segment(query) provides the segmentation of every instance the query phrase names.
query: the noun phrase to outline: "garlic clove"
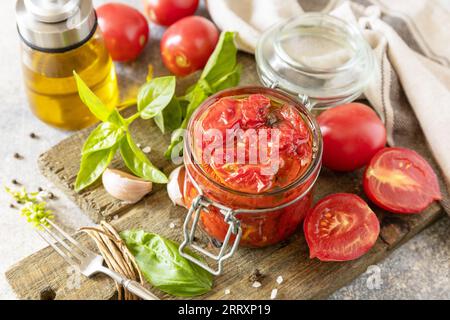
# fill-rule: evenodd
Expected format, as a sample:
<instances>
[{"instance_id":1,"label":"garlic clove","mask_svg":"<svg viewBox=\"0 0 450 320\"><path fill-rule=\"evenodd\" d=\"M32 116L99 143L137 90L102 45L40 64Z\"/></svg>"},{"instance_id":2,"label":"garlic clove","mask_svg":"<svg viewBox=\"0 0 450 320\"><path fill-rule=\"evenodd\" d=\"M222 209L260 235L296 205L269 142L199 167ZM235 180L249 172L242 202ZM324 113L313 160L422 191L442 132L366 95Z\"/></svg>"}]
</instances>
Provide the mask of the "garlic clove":
<instances>
[{"instance_id":1,"label":"garlic clove","mask_svg":"<svg viewBox=\"0 0 450 320\"><path fill-rule=\"evenodd\" d=\"M136 203L152 190L152 182L146 181L142 179L122 171L114 169L107 168L103 174L102 177L103 186L108 193L115 198L123 201L129 203Z\"/></svg>"},{"instance_id":2,"label":"garlic clove","mask_svg":"<svg viewBox=\"0 0 450 320\"><path fill-rule=\"evenodd\" d=\"M169 177L169 181L167 184L167 190L169 197L175 206L176 205L186 207L183 196L184 187L185 171L185 166L180 166L175 169L170 173Z\"/></svg>"}]
</instances>

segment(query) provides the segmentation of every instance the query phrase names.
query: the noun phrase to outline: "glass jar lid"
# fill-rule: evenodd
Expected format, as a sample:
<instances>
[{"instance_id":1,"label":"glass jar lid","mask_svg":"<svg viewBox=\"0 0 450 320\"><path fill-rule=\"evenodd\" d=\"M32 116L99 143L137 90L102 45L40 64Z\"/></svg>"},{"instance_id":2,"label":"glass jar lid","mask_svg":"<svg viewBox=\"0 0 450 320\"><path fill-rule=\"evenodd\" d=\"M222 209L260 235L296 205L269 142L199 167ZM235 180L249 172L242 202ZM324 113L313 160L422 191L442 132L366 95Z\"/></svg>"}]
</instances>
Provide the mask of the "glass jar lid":
<instances>
[{"instance_id":1,"label":"glass jar lid","mask_svg":"<svg viewBox=\"0 0 450 320\"><path fill-rule=\"evenodd\" d=\"M323 13L305 13L298 17L277 24L265 32L259 40L255 54L259 76L262 82L266 86L280 89L292 95L298 96L304 101L308 98L314 108L326 108L353 101L361 95L371 79L374 71L374 58L370 47L357 27L338 18Z\"/></svg>"}]
</instances>

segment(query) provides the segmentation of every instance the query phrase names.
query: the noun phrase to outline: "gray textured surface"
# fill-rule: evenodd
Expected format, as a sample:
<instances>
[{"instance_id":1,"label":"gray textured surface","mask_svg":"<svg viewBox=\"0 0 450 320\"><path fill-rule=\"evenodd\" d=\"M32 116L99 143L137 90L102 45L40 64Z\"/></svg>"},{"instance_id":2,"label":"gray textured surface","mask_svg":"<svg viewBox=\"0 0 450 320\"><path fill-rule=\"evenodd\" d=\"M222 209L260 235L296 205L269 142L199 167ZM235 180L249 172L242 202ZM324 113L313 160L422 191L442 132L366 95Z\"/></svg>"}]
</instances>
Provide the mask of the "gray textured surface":
<instances>
[{"instance_id":1,"label":"gray textured surface","mask_svg":"<svg viewBox=\"0 0 450 320\"><path fill-rule=\"evenodd\" d=\"M57 214L58 221L69 230L92 223L63 195L58 193L53 186L38 173L36 161L36 157L69 134L46 126L33 117L27 107L23 92L19 58L19 45L14 22L14 1L0 1L0 18L3 28L0 29L0 50L1 54L0 65L0 125L1 131L0 140L2 147L1 156L3 161L0 167L0 184L10 184L11 179L15 178L31 189L37 189L39 186L50 189L59 197L50 203ZM349 285L341 289L331 296L332 299L450 299L450 219L446 217L398 249L387 259L364 274ZM0 233L0 299L14 299L15 297L4 277L5 270L13 263L45 246L43 242L14 210L9 208L10 199L0 190L0 210L1 214ZM14 152L18 152L24 156L23 160L13 159ZM41 138L35 141L28 136L33 131ZM157 37L161 31L152 27L152 37ZM140 1L132 0L126 2L134 2L140 5ZM99 4L104 1L94 1Z\"/></svg>"}]
</instances>

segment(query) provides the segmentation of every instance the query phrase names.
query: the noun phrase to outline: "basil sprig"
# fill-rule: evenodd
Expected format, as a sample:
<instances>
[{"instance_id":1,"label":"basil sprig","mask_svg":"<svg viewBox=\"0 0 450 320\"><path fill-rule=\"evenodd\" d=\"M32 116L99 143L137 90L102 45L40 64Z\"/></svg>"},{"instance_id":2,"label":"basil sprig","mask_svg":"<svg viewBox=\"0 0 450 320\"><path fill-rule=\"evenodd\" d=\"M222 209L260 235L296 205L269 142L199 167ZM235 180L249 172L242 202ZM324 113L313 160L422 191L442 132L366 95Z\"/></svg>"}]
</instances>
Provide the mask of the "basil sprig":
<instances>
[{"instance_id":1,"label":"basil sprig","mask_svg":"<svg viewBox=\"0 0 450 320\"><path fill-rule=\"evenodd\" d=\"M237 62L237 50L234 39L235 37L235 32L222 32L218 43L214 51L210 57L202 73L198 82L192 87L188 91L184 97L178 98L187 103L185 115L179 129L186 129L189 120L194 111L198 108L203 101L213 94L224 89L239 85L241 71L241 67ZM165 154L167 158L178 155L182 152L183 130L175 130L172 135L170 144Z\"/></svg>"},{"instance_id":2,"label":"basil sprig","mask_svg":"<svg viewBox=\"0 0 450 320\"><path fill-rule=\"evenodd\" d=\"M85 142L82 151L81 163L75 184L75 190L79 192L93 183L101 176L119 150L126 166L137 176L155 183L167 183L168 179L162 172L153 165L147 157L137 146L133 140L129 131L129 125L138 117L148 119L161 113L172 100L175 90L175 77L168 77L156 78L148 82L140 89L138 97L138 113L125 120L116 109L109 110L74 71L80 98L97 118L102 121L91 133Z\"/></svg>"},{"instance_id":3,"label":"basil sprig","mask_svg":"<svg viewBox=\"0 0 450 320\"><path fill-rule=\"evenodd\" d=\"M165 154L168 158L181 155L184 130L192 114L206 98L219 91L237 85L240 79L241 67L236 61L237 49L234 42L235 32L223 32L215 49L208 61L197 83L189 89L183 97L175 97L176 80L174 76L167 76L151 79L140 88L137 98L137 113L125 120L116 109L109 109L89 88L78 75L74 72L80 98L89 109L102 123L91 132L83 147L81 163L74 189L79 192L93 183L101 176L119 150L126 166L136 175L144 179L157 183L167 183L168 179L161 171L154 167L148 158L135 144L129 131L129 126L136 118L149 119L153 118L156 124L162 132L172 131L171 142Z\"/></svg>"},{"instance_id":4,"label":"basil sprig","mask_svg":"<svg viewBox=\"0 0 450 320\"><path fill-rule=\"evenodd\" d=\"M211 274L202 268L182 257L178 251L179 244L153 233L147 233L144 231L128 230L120 233L121 238L124 240L128 248L135 258L140 269L146 280L155 287L169 294L182 297L189 297L203 294L211 290L213 283L213 278Z\"/></svg>"}]
</instances>

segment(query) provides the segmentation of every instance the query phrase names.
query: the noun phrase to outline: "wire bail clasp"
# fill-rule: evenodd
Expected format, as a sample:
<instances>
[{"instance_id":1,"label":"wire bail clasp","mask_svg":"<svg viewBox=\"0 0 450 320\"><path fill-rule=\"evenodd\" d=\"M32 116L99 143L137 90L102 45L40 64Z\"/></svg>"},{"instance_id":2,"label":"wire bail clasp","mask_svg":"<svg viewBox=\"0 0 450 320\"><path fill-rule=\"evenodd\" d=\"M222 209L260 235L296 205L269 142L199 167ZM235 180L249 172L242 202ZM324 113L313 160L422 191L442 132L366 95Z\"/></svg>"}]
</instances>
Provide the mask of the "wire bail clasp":
<instances>
[{"instance_id":1,"label":"wire bail clasp","mask_svg":"<svg viewBox=\"0 0 450 320\"><path fill-rule=\"evenodd\" d=\"M179 248L180 255L216 276L221 274L223 270L223 261L231 257L237 250L242 234L242 229L240 225L240 221L235 217L235 212L231 209L208 199L204 195L199 195L194 200L186 216L183 226L184 239ZM220 248L220 252L216 255L199 246L194 243L195 234L198 224L201 212L203 210L207 211L210 206L217 208L224 216L224 220L229 226L225 237L221 247ZM205 262L185 251L188 246L198 252L208 257L217 262L217 269L213 269ZM229 250L227 250L230 239L232 234L236 235L234 242ZM192 219L192 226L189 228L189 224Z\"/></svg>"}]
</instances>

